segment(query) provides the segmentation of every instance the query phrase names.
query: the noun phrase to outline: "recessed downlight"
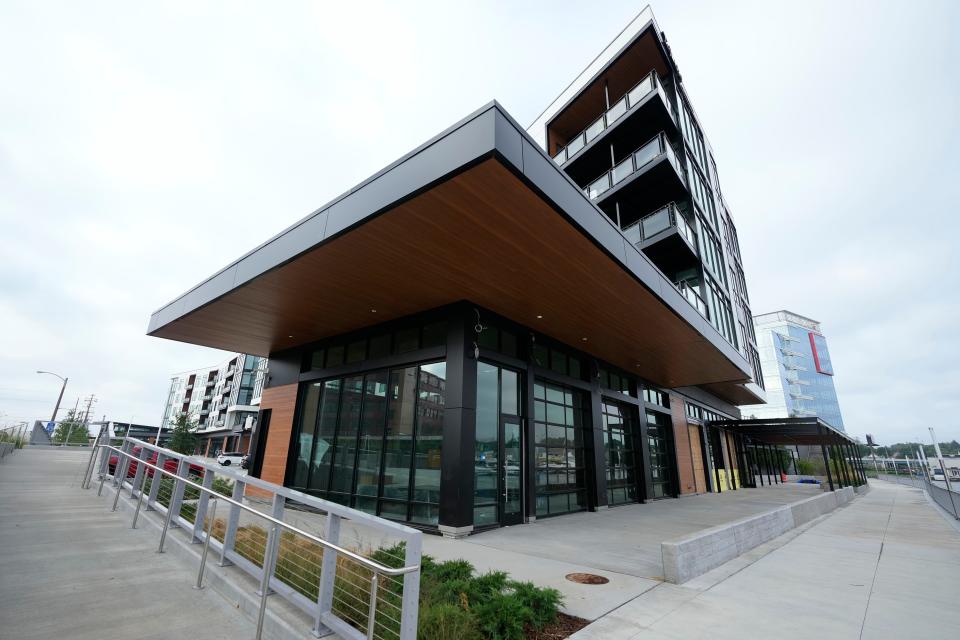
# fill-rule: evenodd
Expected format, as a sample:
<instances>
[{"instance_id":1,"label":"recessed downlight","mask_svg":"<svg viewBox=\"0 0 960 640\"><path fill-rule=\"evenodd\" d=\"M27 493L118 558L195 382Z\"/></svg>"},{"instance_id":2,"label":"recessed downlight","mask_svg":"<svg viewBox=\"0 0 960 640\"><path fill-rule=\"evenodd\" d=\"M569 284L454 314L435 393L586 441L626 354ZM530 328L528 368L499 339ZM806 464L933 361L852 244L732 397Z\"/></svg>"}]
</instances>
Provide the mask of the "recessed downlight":
<instances>
[{"instance_id":1,"label":"recessed downlight","mask_svg":"<svg viewBox=\"0 0 960 640\"><path fill-rule=\"evenodd\" d=\"M375 309L371 308L370 311L372 313L377 313L377 309Z\"/></svg>"},{"instance_id":2,"label":"recessed downlight","mask_svg":"<svg viewBox=\"0 0 960 640\"><path fill-rule=\"evenodd\" d=\"M542 319L543 317L543 316L538 314L536 317L538 319Z\"/></svg>"}]
</instances>

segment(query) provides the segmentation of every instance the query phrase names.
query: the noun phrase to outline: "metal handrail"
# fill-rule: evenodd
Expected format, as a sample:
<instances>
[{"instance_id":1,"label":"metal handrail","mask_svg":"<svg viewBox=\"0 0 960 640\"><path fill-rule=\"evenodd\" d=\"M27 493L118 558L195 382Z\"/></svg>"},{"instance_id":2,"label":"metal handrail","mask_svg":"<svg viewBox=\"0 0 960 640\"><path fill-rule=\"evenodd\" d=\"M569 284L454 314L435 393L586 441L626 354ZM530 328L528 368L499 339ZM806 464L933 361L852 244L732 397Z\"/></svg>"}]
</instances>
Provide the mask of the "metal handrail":
<instances>
[{"instance_id":1,"label":"metal handrail","mask_svg":"<svg viewBox=\"0 0 960 640\"><path fill-rule=\"evenodd\" d=\"M239 475L224 469L218 469L202 460L136 439L124 438L120 447L111 446L102 427L94 444L81 484L84 489L90 489L99 453L100 476L98 495L102 494L104 483L109 478L110 452L118 454L111 477L116 489L112 510L116 510L121 493L130 477L131 498L139 491L131 527L135 529L143 503L147 478L152 477L146 509L167 507L157 552L162 553L169 528L188 523L193 525L193 539L204 544L195 588L201 588L215 521L217 502L221 499L231 506L220 550L220 564L233 561L244 571L258 579L260 600L256 626L256 639L261 638L269 594L276 593L315 618L314 634L320 634L325 627L347 638L373 638L378 609L377 591L381 576L403 577L403 601L398 633L401 640L411 640L416 636L420 561L420 532L400 524L392 523L253 477ZM405 566L398 568L390 567L280 520L285 500L316 506L327 514L326 534L338 540L341 519L345 519L392 531L407 542ZM323 561L320 567L319 599L311 604L303 601L301 592L285 590L291 586L276 574L281 548L282 530L320 546ZM353 622L331 607L340 554L369 571L370 599L365 605L367 609L366 629L358 629ZM269 524L262 562L259 568L242 555L237 555L231 530L238 525L240 511L262 518ZM270 515L242 503L246 486L273 494L273 511ZM193 488L199 498L193 522L184 519L180 512L182 497L187 486ZM219 474L234 480L233 496L229 497L214 490L212 481ZM155 497L163 476L173 480L169 504L155 503ZM203 485L188 478L192 467L202 467ZM162 465L177 460L177 470L173 472ZM147 460L150 450L155 452L157 465Z\"/></svg>"},{"instance_id":2,"label":"metal handrail","mask_svg":"<svg viewBox=\"0 0 960 640\"><path fill-rule=\"evenodd\" d=\"M97 444L95 447L114 451L127 458L170 477L175 478L189 486L212 495L215 499L220 500L256 515L295 534L302 536L328 549L344 555L378 573L392 576L396 576L414 572L420 569L420 565L414 565L397 569L382 565L366 557L334 544L276 518L233 499L216 492L212 488L208 488L187 479L159 466L152 464L118 448L109 445ZM101 479L101 488L106 476L105 474ZM118 485L118 492L123 479ZM117 468L120 462L118 458Z\"/></svg>"}]
</instances>

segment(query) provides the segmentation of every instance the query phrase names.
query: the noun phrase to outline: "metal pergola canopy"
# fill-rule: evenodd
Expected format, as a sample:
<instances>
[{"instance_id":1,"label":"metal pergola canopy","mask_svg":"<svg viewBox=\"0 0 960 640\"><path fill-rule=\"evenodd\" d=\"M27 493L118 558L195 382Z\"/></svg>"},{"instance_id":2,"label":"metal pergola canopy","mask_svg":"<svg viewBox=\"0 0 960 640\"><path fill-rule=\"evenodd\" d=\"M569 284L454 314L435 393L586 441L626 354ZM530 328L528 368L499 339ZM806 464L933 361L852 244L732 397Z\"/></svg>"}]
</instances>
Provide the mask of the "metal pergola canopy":
<instances>
[{"instance_id":1,"label":"metal pergola canopy","mask_svg":"<svg viewBox=\"0 0 960 640\"><path fill-rule=\"evenodd\" d=\"M710 421L707 426L714 426L748 438L753 443L772 445L810 445L814 446L833 445L858 445L857 441L846 434L836 429L817 417L809 418L784 418L728 420Z\"/></svg>"}]
</instances>

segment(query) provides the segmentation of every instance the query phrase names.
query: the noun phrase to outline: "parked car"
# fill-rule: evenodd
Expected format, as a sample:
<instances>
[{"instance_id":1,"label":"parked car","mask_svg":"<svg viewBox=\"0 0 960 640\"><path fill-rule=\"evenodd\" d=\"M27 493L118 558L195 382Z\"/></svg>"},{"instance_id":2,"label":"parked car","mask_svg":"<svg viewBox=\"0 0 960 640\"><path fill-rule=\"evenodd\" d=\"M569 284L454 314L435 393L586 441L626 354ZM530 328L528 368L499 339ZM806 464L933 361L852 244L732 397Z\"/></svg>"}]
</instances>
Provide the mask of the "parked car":
<instances>
[{"instance_id":1,"label":"parked car","mask_svg":"<svg viewBox=\"0 0 960 640\"><path fill-rule=\"evenodd\" d=\"M216 458L218 463L223 466L229 466L233 464L241 465L245 456L242 452L221 452Z\"/></svg>"},{"instance_id":2,"label":"parked car","mask_svg":"<svg viewBox=\"0 0 960 640\"><path fill-rule=\"evenodd\" d=\"M176 473L178 466L178 460L171 458L167 458L164 462L163 467L167 472ZM110 456L108 464L110 474L114 475L118 457L117 453ZM189 472L194 475L203 476L203 467L191 463L189 466ZM134 462L128 466L127 477L132 479L135 475L139 462ZM158 457L158 453L154 452L151 457L147 460L148 464L157 465ZM135 457L139 457L142 447L136 445L130 453ZM151 467L146 467L147 476L152 478L155 470Z\"/></svg>"}]
</instances>

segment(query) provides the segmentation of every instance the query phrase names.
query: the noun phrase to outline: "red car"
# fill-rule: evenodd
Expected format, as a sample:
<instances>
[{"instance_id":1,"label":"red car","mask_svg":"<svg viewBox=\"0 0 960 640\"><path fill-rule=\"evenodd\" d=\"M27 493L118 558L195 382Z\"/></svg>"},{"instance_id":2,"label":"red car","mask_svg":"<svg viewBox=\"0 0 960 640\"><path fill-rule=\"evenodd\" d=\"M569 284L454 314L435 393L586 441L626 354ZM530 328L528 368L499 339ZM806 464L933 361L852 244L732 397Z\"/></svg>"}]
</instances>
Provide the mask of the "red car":
<instances>
[{"instance_id":1,"label":"red car","mask_svg":"<svg viewBox=\"0 0 960 640\"><path fill-rule=\"evenodd\" d=\"M164 462L163 467L167 472L176 473L178 466L178 460L171 458L167 458ZM108 465L110 475L114 474L118 459L118 454L113 454L109 459ZM202 477L204 469L201 466L194 464L189 464L189 473ZM134 462L128 465L127 478L134 478L139 462ZM150 464L157 465L158 457L158 453L154 452L152 456L146 461ZM139 457L142 447L136 445L130 453L135 457ZM152 478L155 471L152 467L147 467L146 472L147 476Z\"/></svg>"}]
</instances>

